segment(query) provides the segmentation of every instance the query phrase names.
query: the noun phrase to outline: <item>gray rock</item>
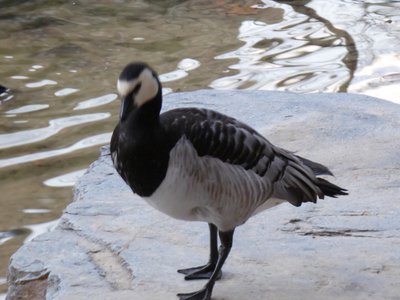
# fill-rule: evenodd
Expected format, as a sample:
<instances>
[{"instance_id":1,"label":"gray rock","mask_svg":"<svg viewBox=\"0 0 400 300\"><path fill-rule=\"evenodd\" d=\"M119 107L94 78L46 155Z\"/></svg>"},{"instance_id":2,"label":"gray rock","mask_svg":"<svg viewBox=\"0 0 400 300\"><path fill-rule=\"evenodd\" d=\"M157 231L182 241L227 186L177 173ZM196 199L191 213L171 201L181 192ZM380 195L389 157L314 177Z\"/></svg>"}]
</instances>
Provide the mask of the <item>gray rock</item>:
<instances>
[{"instance_id":1,"label":"gray rock","mask_svg":"<svg viewBox=\"0 0 400 300\"><path fill-rule=\"evenodd\" d=\"M177 106L201 106L217 110L236 117L261 130L274 143L329 166L337 177L330 180L349 189L351 195L336 199L328 198L316 204L307 204L298 208L285 204L258 215L237 229L232 252L224 268L224 277L215 286L214 299L337 299L400 299L400 129L400 106L373 98L348 94L312 94L304 95L275 92L251 91L198 91L200 92L175 94L165 97L164 106L167 110ZM171 219L155 210L131 192L115 172L105 148L99 159L92 164L75 188L74 200L65 210L56 229L36 238L19 249L12 257L9 268L10 287L7 299L17 299L16 291L28 283L46 280L46 299L176 299L176 292L189 292L200 288L205 281L185 282L176 269L204 263L208 257L208 230L206 224L185 222Z\"/></svg>"}]
</instances>

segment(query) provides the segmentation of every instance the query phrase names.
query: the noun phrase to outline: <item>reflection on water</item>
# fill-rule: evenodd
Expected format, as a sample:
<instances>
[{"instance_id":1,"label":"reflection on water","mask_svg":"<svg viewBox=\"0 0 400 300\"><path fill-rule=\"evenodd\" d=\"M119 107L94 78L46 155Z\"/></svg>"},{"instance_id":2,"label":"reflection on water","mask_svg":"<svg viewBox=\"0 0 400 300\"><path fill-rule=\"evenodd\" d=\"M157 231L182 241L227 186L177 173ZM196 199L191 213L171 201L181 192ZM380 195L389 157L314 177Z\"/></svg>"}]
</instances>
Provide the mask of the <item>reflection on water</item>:
<instances>
[{"instance_id":1,"label":"reflection on water","mask_svg":"<svg viewBox=\"0 0 400 300\"><path fill-rule=\"evenodd\" d=\"M69 95L79 91L79 89L69 88L64 88L60 90L55 92L54 95L60 97Z\"/></svg>"},{"instance_id":2,"label":"reflection on water","mask_svg":"<svg viewBox=\"0 0 400 300\"><path fill-rule=\"evenodd\" d=\"M188 0L152 1L128 1L115 3L103 0L71 1L20 1L0 0L0 179L2 195L0 202L0 294L6 290L5 277L9 257L22 243L56 226L58 217L71 198L71 187L98 155L99 146L108 143L117 119L119 106L115 92L116 79L122 67L131 60L146 60L158 70L164 86L163 94L209 87L217 89L235 88L248 89L285 90L299 92L344 92L349 91L373 95L400 103L400 93L396 92L400 81L400 5L399 1L323 0L277 1L265 0L226 0L206 1Z\"/></svg>"},{"instance_id":3,"label":"reflection on water","mask_svg":"<svg viewBox=\"0 0 400 300\"><path fill-rule=\"evenodd\" d=\"M72 172L55 177L49 179L43 182L44 185L51 187L63 187L74 186L74 185L77 181L86 171L86 169L82 170L80 170Z\"/></svg>"},{"instance_id":4,"label":"reflection on water","mask_svg":"<svg viewBox=\"0 0 400 300\"><path fill-rule=\"evenodd\" d=\"M104 105L109 103L117 99L117 94L116 94L110 93L112 94L109 94L94 98L83 101L78 103L73 109L75 110L79 110L92 108Z\"/></svg>"},{"instance_id":5,"label":"reflection on water","mask_svg":"<svg viewBox=\"0 0 400 300\"><path fill-rule=\"evenodd\" d=\"M347 91L365 94L375 96L395 102L400 104L400 93L397 92L400 81L400 57L399 53L400 45L400 2L383 0L377 1L335 1L322 0L318 1L309 1L308 6L311 8L320 16L331 21L336 28L346 29L347 34L351 36L358 51L358 58L353 78Z\"/></svg>"},{"instance_id":6,"label":"reflection on water","mask_svg":"<svg viewBox=\"0 0 400 300\"><path fill-rule=\"evenodd\" d=\"M27 105L19 107L15 109L9 110L4 113L8 114L17 114L31 112L40 110L48 108L50 106L47 104L33 104L31 105Z\"/></svg>"},{"instance_id":7,"label":"reflection on water","mask_svg":"<svg viewBox=\"0 0 400 300\"><path fill-rule=\"evenodd\" d=\"M22 131L18 131L13 133L4 134L0 134L0 149L18 146L32 143L44 140L56 134L62 130L69 127L91 122L102 120L110 117L110 113L98 113L94 114L90 114L67 117L55 119L49 121L49 126L42 128L35 129Z\"/></svg>"},{"instance_id":8,"label":"reflection on water","mask_svg":"<svg viewBox=\"0 0 400 300\"><path fill-rule=\"evenodd\" d=\"M28 154L20 156L3 159L0 159L0 168L3 168L11 166L30 162L34 162L42 160L60 156L79 150L105 144L109 142L111 138L111 133L105 133L94 136L91 136L83 139L70 146L53 150Z\"/></svg>"},{"instance_id":9,"label":"reflection on water","mask_svg":"<svg viewBox=\"0 0 400 300\"><path fill-rule=\"evenodd\" d=\"M160 81L163 83L179 80L189 75L188 71L192 71L200 66L200 62L196 60L188 58L185 58L177 64L177 69L173 71L166 73L160 74L159 77Z\"/></svg>"},{"instance_id":10,"label":"reflection on water","mask_svg":"<svg viewBox=\"0 0 400 300\"><path fill-rule=\"evenodd\" d=\"M25 84L26 87L31 88L37 88L42 87L48 85L56 85L57 83L57 82L53 80L44 79L37 82L33 82Z\"/></svg>"},{"instance_id":11,"label":"reflection on water","mask_svg":"<svg viewBox=\"0 0 400 300\"><path fill-rule=\"evenodd\" d=\"M24 209L23 212L27 214L33 214L44 213L48 213L52 211L48 209L32 209L26 208L28 209Z\"/></svg>"},{"instance_id":12,"label":"reflection on water","mask_svg":"<svg viewBox=\"0 0 400 300\"><path fill-rule=\"evenodd\" d=\"M252 89L279 90L286 90L296 92L339 92L346 91L355 69L355 65L349 65L349 56L353 61L357 61L357 55L352 38L344 31L336 28L328 21L320 17L312 10L298 4L302 1L296 1L296 5L280 4L273 1L264 1L264 5L257 5L259 9L273 10L270 14L279 12L280 18L276 18L273 22L263 22L256 20L249 20L243 21L239 29L238 39L244 42L243 46L238 49L219 55L215 59L234 59L239 62L230 66L231 69L238 70L237 74L215 80L210 86L217 89L247 88Z\"/></svg>"}]
</instances>

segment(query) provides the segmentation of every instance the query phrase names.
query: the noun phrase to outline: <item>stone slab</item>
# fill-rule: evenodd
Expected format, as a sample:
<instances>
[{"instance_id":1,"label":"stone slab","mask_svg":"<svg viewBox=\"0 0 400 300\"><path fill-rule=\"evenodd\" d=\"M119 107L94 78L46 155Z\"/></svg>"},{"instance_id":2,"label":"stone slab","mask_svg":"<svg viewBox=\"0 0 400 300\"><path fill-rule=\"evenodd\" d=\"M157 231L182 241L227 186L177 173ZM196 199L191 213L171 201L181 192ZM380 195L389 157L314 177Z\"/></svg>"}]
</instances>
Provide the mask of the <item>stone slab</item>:
<instances>
[{"instance_id":1,"label":"stone slab","mask_svg":"<svg viewBox=\"0 0 400 300\"><path fill-rule=\"evenodd\" d=\"M224 268L224 277L216 284L213 300L314 299L356 300L375 299L400 299L400 106L379 99L349 94L299 94L259 91L205 91L167 95L164 103L165 109L186 106L199 106L214 109L236 117L261 130L271 142L329 166L336 176L332 181L349 189L351 195L337 199L327 198L316 205L307 203L299 208L284 204L258 215L237 229L232 252ZM200 288L205 281L185 282L176 269L205 263L208 255L208 231L207 224L174 220L156 211L132 193L115 172L106 147L76 186L73 201L65 210L56 229L41 235L21 247L11 258L8 278L10 286L7 299L153 299L176 299L176 292L189 292ZM29 288L31 298L22 297ZM37 285L37 294L30 290Z\"/></svg>"}]
</instances>

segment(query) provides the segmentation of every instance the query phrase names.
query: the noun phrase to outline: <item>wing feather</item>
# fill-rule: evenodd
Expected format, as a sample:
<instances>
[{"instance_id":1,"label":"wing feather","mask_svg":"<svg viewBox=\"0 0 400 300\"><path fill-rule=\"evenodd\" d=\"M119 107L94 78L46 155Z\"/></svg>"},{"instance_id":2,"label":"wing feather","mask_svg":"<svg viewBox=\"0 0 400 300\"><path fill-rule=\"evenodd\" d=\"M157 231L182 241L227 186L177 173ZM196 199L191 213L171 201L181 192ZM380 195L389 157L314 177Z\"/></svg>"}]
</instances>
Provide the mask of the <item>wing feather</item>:
<instances>
[{"instance_id":1,"label":"wing feather","mask_svg":"<svg viewBox=\"0 0 400 300\"><path fill-rule=\"evenodd\" d=\"M321 174L332 174L329 169L322 165L303 158L281 148L275 146L249 126L225 115L210 110L194 108L183 108L169 111L161 115L161 123L167 133L176 141L184 135L193 145L199 156L210 156L230 164L242 166L245 170L251 170L272 184L274 189L273 197L286 200L298 207L303 202L316 202L316 198L323 198L325 192L318 186L324 183L315 176ZM330 193L345 191L334 188L324 186L324 189Z\"/></svg>"}]
</instances>

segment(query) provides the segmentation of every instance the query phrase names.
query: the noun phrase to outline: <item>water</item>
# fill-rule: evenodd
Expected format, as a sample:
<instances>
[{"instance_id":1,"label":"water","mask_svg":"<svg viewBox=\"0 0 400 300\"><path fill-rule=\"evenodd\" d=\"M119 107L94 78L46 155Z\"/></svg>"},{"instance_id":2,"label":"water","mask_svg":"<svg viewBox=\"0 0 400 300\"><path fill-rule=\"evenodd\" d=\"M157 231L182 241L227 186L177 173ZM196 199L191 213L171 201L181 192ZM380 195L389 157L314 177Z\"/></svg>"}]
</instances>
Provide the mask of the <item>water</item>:
<instances>
[{"instance_id":1,"label":"water","mask_svg":"<svg viewBox=\"0 0 400 300\"><path fill-rule=\"evenodd\" d=\"M133 59L147 61L157 69L164 84L164 93L195 90L200 88L285 90L297 92L354 92L377 96L400 104L400 94L397 87L400 82L400 1L362 0L267 1L246 0L240 1L216 0L120 1L46 1L0 0L0 84L11 89L0 94L0 183L1 187L0 208L0 294L6 291L6 271L9 258L22 243L54 227L64 207L71 201L73 183L83 174L89 163L97 158L100 145L106 144L117 121L118 103L115 87L116 79L122 67Z\"/></svg>"}]
</instances>

